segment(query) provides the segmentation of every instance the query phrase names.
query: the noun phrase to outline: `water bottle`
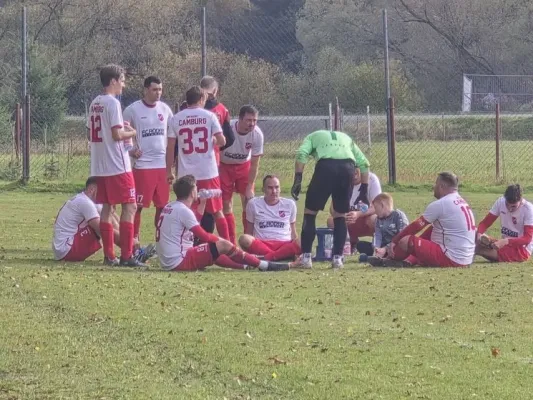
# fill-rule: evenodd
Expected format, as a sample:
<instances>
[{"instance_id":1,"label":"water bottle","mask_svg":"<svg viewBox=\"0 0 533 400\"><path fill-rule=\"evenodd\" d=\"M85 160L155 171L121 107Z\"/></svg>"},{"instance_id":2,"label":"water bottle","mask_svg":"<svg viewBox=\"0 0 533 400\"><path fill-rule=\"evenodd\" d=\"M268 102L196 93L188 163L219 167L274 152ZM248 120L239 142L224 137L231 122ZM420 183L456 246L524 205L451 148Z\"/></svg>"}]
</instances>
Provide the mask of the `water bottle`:
<instances>
[{"instance_id":1,"label":"water bottle","mask_svg":"<svg viewBox=\"0 0 533 400\"><path fill-rule=\"evenodd\" d=\"M222 193L221 189L200 189L198 192L198 198L203 199L208 199L218 197L220 197Z\"/></svg>"},{"instance_id":2,"label":"water bottle","mask_svg":"<svg viewBox=\"0 0 533 400\"><path fill-rule=\"evenodd\" d=\"M346 239L343 250L343 255L351 255L351 243L349 234L347 231Z\"/></svg>"},{"instance_id":3,"label":"water bottle","mask_svg":"<svg viewBox=\"0 0 533 400\"><path fill-rule=\"evenodd\" d=\"M326 258L330 258L332 257L333 241L333 235L331 234L326 234L324 240L325 238L324 249L324 255Z\"/></svg>"},{"instance_id":4,"label":"water bottle","mask_svg":"<svg viewBox=\"0 0 533 400\"><path fill-rule=\"evenodd\" d=\"M369 206L361 201L359 201L357 205L360 212L365 213L368 211Z\"/></svg>"}]
</instances>

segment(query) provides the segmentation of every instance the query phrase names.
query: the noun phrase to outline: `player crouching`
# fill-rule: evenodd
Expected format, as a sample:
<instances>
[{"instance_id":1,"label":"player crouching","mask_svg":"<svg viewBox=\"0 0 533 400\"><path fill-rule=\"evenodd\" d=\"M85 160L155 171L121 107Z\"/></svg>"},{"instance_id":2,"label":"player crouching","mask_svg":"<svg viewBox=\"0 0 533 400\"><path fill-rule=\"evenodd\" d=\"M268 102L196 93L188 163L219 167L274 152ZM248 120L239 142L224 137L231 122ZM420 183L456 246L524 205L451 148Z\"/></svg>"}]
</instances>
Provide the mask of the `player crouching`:
<instances>
[{"instance_id":1,"label":"player crouching","mask_svg":"<svg viewBox=\"0 0 533 400\"><path fill-rule=\"evenodd\" d=\"M489 260L495 262L523 262L528 260L533 250L533 205L522 197L522 190L519 184L515 184L507 187L504 195L497 200L489 212L479 225L478 230L476 253ZM494 239L484 234L498 218L500 218L502 239Z\"/></svg>"},{"instance_id":2,"label":"player crouching","mask_svg":"<svg viewBox=\"0 0 533 400\"><path fill-rule=\"evenodd\" d=\"M173 182L173 189L177 200L166 205L161 214L156 230L157 254L161 265L164 269L174 271L192 271L201 270L214 264L224 268L241 269L258 268L262 271L276 271L289 269L289 264L269 262L261 260L236 248L232 243L215 235L206 232L199 224L198 218L191 209L192 204L197 200L197 190L195 178L191 175L186 175ZM195 236L205 243L198 246L193 246L193 241Z\"/></svg>"},{"instance_id":3,"label":"player crouching","mask_svg":"<svg viewBox=\"0 0 533 400\"><path fill-rule=\"evenodd\" d=\"M297 211L295 202L291 199L280 197L280 181L276 176L268 175L263 179L263 190L264 196L251 199L248 203L246 209L247 226L244 234L239 239L239 244L241 248L253 254L263 256L266 261L275 261L293 258L301 253L300 243L296 233L295 226Z\"/></svg>"}]
</instances>

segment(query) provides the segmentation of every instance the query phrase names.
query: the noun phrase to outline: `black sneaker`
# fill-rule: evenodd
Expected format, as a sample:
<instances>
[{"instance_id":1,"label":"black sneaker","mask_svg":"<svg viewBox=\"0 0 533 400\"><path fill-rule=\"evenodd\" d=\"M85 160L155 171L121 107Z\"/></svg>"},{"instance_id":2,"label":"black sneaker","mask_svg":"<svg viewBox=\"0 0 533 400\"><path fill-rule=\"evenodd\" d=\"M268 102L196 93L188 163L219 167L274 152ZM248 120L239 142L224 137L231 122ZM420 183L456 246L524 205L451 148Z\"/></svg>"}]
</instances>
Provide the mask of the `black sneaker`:
<instances>
[{"instance_id":1,"label":"black sneaker","mask_svg":"<svg viewBox=\"0 0 533 400\"><path fill-rule=\"evenodd\" d=\"M130 259L126 260L125 260L121 258L120 261L120 266L127 267L147 268L149 266L148 265L141 262L136 259L132 256Z\"/></svg>"},{"instance_id":2,"label":"black sneaker","mask_svg":"<svg viewBox=\"0 0 533 400\"><path fill-rule=\"evenodd\" d=\"M380 267L384 266L384 261L382 258L374 256L368 256L366 262L369 264L375 267Z\"/></svg>"},{"instance_id":3,"label":"black sneaker","mask_svg":"<svg viewBox=\"0 0 533 400\"><path fill-rule=\"evenodd\" d=\"M409 263L403 260L397 260L389 259L385 259L383 263L384 268L385 267L396 268L407 268L412 267L412 264Z\"/></svg>"},{"instance_id":4,"label":"black sneaker","mask_svg":"<svg viewBox=\"0 0 533 400\"><path fill-rule=\"evenodd\" d=\"M120 260L116 257L113 259L107 258L109 257L104 257L104 259L103 264L107 266L119 266L120 262Z\"/></svg>"},{"instance_id":5,"label":"black sneaker","mask_svg":"<svg viewBox=\"0 0 533 400\"><path fill-rule=\"evenodd\" d=\"M290 269L290 267L289 263L271 262L270 260L265 266L262 261L259 267L259 270L264 272L271 271L286 271Z\"/></svg>"}]
</instances>

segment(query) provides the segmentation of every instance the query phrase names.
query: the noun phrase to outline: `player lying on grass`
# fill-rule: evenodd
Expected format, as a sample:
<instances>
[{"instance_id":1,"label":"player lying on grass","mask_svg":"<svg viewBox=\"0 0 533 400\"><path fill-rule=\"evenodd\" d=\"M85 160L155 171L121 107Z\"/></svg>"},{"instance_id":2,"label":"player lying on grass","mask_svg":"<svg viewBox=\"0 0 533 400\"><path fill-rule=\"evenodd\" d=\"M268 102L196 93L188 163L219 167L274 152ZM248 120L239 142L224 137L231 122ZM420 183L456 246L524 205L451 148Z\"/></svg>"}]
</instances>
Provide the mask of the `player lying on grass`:
<instances>
[{"instance_id":1,"label":"player lying on grass","mask_svg":"<svg viewBox=\"0 0 533 400\"><path fill-rule=\"evenodd\" d=\"M434 195L437 200L429 204L422 216L414 221L393 238L389 251L391 259L383 259L376 257L370 257L368 261L371 265L393 267L425 266L430 267L466 267L472 263L475 252L475 242L476 228L473 214L469 204L458 194L458 177L452 173L444 172L438 174L434 189ZM428 225L432 225L420 236L415 235Z\"/></svg>"},{"instance_id":2,"label":"player lying on grass","mask_svg":"<svg viewBox=\"0 0 533 400\"><path fill-rule=\"evenodd\" d=\"M83 261L95 253L101 248L100 217L102 206L95 203L97 192L97 177L91 177L86 181L85 190L66 201L59 211L54 224L54 232L52 246L55 260L77 262ZM148 245L147 247L136 252L136 258L143 263L155 253L155 245ZM119 218L111 209L111 216L115 243L119 245L121 241L119 229ZM135 239L134 246L138 249L139 243Z\"/></svg>"},{"instance_id":3,"label":"player lying on grass","mask_svg":"<svg viewBox=\"0 0 533 400\"><path fill-rule=\"evenodd\" d=\"M157 254L161 265L164 269L174 271L190 271L201 270L213 264L226 268L239 269L258 268L263 271L285 270L289 269L289 264L278 263L263 261L252 255L248 254L237 248L230 242L207 232L200 226L201 215L196 215L191 209L192 204L197 200L197 194L196 179L191 175L185 175L174 182L173 187L177 200L169 203L163 210L156 230ZM193 246L194 235L205 243L198 246ZM205 205L200 206L202 210Z\"/></svg>"},{"instance_id":4,"label":"player lying on grass","mask_svg":"<svg viewBox=\"0 0 533 400\"><path fill-rule=\"evenodd\" d=\"M263 180L263 196L253 198L248 202L246 210L247 225L245 229L245 234L239 238L239 244L242 249L256 255L264 256L265 260L271 261L283 260L293 258L301 253L300 243L297 235L295 226L297 214L296 203L291 199L280 197L280 181L275 175L266 175Z\"/></svg>"},{"instance_id":5,"label":"player lying on grass","mask_svg":"<svg viewBox=\"0 0 533 400\"><path fill-rule=\"evenodd\" d=\"M496 201L489 212L478 226L476 254L480 255L488 260L498 262L520 262L527 261L530 257L533 247L533 204L525 200L522 195L522 190L519 184L515 184L507 187L505 194ZM488 236L485 233L498 218L500 218L501 228L501 239L495 239Z\"/></svg>"},{"instance_id":6,"label":"player lying on grass","mask_svg":"<svg viewBox=\"0 0 533 400\"><path fill-rule=\"evenodd\" d=\"M373 201L381 192L381 185L378 177L373 173L369 171L368 182L368 199L370 203L368 210L364 212L360 209L360 205L356 203L360 191L361 183L361 172L360 168L356 166L355 173L353 181L354 185L350 202L350 212L346 214L346 223L353 254L356 249L361 253L368 253L370 250L370 256L373 253L372 244L368 242L359 242L359 238L364 237L371 237L374 235L376 222L376 213L373 205ZM327 224L328 228L334 228L334 218L331 214L327 219ZM333 214L333 204L330 207L330 213Z\"/></svg>"}]
</instances>

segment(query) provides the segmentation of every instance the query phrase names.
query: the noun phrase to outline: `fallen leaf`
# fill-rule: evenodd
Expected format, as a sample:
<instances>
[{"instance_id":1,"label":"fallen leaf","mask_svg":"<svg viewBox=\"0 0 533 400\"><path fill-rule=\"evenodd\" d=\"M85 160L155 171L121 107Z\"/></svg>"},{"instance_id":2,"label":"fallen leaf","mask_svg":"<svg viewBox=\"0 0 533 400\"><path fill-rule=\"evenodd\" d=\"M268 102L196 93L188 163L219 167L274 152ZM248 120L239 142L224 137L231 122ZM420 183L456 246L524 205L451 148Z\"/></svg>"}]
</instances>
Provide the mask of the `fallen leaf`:
<instances>
[{"instance_id":1,"label":"fallen leaf","mask_svg":"<svg viewBox=\"0 0 533 400\"><path fill-rule=\"evenodd\" d=\"M493 357L496 357L500 355L500 349L498 348L493 347L492 349L491 347L491 352Z\"/></svg>"},{"instance_id":2,"label":"fallen leaf","mask_svg":"<svg viewBox=\"0 0 533 400\"><path fill-rule=\"evenodd\" d=\"M278 358L278 356L273 356L275 357L270 357L268 360L272 362L274 364L281 364L286 365L287 363L288 362L282 359Z\"/></svg>"},{"instance_id":3,"label":"fallen leaf","mask_svg":"<svg viewBox=\"0 0 533 400\"><path fill-rule=\"evenodd\" d=\"M272 374L272 378L275 379L277 378L277 375L274 371Z\"/></svg>"},{"instance_id":4,"label":"fallen leaf","mask_svg":"<svg viewBox=\"0 0 533 400\"><path fill-rule=\"evenodd\" d=\"M339 305L342 303L338 300L336 300L335 303L335 305Z\"/></svg>"}]
</instances>

